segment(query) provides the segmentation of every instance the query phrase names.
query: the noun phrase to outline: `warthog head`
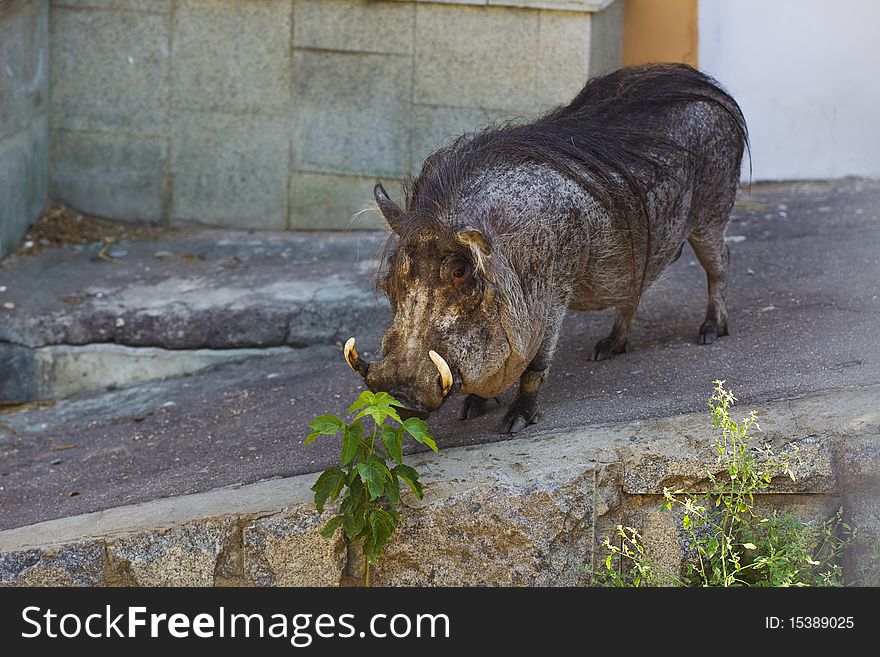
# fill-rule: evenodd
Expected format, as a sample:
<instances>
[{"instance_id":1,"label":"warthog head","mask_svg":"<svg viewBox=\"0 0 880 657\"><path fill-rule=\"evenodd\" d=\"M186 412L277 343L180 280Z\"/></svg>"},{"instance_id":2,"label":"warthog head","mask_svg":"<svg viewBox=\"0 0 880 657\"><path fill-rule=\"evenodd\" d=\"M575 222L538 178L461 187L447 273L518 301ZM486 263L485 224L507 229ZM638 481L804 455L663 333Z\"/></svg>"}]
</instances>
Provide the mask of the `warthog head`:
<instances>
[{"instance_id":1,"label":"warthog head","mask_svg":"<svg viewBox=\"0 0 880 657\"><path fill-rule=\"evenodd\" d=\"M439 408L451 392L473 393L486 398L497 396L515 382L537 349L519 279L485 228L458 224L454 216L426 219L418 214L402 210L387 195L380 183L374 190L376 202L393 231L378 284L390 301L393 317L382 343L382 360L369 363L358 357L353 338L346 343L345 358L354 371L363 376L369 389L389 392L415 414L426 414Z\"/></svg>"}]
</instances>

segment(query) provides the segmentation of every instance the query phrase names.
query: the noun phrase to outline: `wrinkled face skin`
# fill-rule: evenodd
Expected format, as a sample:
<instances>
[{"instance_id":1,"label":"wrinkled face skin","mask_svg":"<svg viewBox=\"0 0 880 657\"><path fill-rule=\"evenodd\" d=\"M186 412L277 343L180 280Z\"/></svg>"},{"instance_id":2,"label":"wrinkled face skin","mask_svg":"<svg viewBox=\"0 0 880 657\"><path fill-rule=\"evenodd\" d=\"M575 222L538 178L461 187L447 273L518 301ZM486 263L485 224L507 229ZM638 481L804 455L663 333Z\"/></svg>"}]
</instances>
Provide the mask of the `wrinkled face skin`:
<instances>
[{"instance_id":1,"label":"wrinkled face skin","mask_svg":"<svg viewBox=\"0 0 880 657\"><path fill-rule=\"evenodd\" d=\"M474 261L474 240L488 253L488 246L481 234L475 231L464 233L441 227L426 227L400 241L389 257L387 270L378 283L390 301L393 317L382 343L383 359L369 365L365 381L371 390L389 392L413 411L424 413L436 410L444 401L438 369L429 357L429 350L435 350L448 364L453 376L452 392L474 393L487 398L499 394L512 383L508 364L511 348L502 324L494 287L483 273L481 264Z\"/></svg>"}]
</instances>

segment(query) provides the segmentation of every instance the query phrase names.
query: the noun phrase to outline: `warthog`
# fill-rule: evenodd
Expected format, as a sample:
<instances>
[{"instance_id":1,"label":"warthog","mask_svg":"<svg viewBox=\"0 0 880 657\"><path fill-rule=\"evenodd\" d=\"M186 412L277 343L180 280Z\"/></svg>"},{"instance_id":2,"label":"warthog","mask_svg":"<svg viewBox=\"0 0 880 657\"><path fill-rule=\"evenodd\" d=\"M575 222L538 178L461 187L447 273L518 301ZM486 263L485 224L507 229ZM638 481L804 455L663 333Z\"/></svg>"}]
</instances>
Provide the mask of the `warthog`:
<instances>
[{"instance_id":1,"label":"warthog","mask_svg":"<svg viewBox=\"0 0 880 657\"><path fill-rule=\"evenodd\" d=\"M375 199L391 230L378 284L389 300L394 318L383 339L381 360L370 364L359 357L352 338L345 347L345 359L373 391L389 391L413 412L423 414L436 410L451 392L467 393L462 419L484 414L487 402L519 381L519 388L502 423L502 432L517 432L537 420L537 394L546 377L566 309L583 310L617 309L611 333L596 344L592 355L597 361L625 352L641 295L680 254L689 241L708 278L708 307L698 335L704 345L729 332L725 293L729 254L723 236L735 196L748 130L737 102L710 77L686 65L653 65L621 69L589 81L573 101L528 124L504 124L463 136L427 158L420 173L407 186L404 208L394 203L380 183L374 188Z\"/></svg>"}]
</instances>

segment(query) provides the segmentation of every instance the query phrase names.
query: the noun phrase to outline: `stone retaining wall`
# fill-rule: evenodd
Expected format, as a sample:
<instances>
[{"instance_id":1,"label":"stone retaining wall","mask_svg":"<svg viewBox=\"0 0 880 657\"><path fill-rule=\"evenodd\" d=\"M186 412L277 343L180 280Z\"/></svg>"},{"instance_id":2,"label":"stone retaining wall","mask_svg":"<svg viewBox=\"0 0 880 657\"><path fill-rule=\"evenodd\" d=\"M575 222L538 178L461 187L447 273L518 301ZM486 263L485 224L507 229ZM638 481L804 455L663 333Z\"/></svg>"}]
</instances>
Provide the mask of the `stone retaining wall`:
<instances>
[{"instance_id":1,"label":"stone retaining wall","mask_svg":"<svg viewBox=\"0 0 880 657\"><path fill-rule=\"evenodd\" d=\"M532 437L414 456L408 461L425 473L426 495L422 502L405 495L402 524L372 576L376 585L489 585L564 586L588 584L589 574L605 557L601 543L619 523L641 528L654 559L674 570L684 558L686 543L672 515L658 510L664 486L701 490L715 461L707 412L664 419L585 428L560 434L545 432ZM125 507L0 532L0 585L342 585L358 583L363 567L356 548L346 545L339 531L331 542L318 533L333 511L319 517L310 501L314 474ZM804 519L824 520L843 505L846 519L862 537L845 562L847 578L878 577L877 546L880 539L880 418L875 403L880 391L876 386L781 402L757 409L766 438L778 447L791 442L800 450L795 481L777 481L758 504L791 511Z\"/></svg>"},{"instance_id":2,"label":"stone retaining wall","mask_svg":"<svg viewBox=\"0 0 880 657\"><path fill-rule=\"evenodd\" d=\"M529 116L572 98L590 74L620 64L622 2L609 0L471 0L435 2L392 0L51 0L51 125L53 198L90 214L120 219L270 229L347 228L354 213L368 206L377 177L395 191L397 182L419 168L425 156L453 136L505 117ZM379 218L363 215L352 228L375 228Z\"/></svg>"},{"instance_id":3,"label":"stone retaining wall","mask_svg":"<svg viewBox=\"0 0 880 657\"><path fill-rule=\"evenodd\" d=\"M38 216L47 198L48 174L49 37L48 32L49 0L0 0L0 258L14 249L33 220Z\"/></svg>"}]
</instances>

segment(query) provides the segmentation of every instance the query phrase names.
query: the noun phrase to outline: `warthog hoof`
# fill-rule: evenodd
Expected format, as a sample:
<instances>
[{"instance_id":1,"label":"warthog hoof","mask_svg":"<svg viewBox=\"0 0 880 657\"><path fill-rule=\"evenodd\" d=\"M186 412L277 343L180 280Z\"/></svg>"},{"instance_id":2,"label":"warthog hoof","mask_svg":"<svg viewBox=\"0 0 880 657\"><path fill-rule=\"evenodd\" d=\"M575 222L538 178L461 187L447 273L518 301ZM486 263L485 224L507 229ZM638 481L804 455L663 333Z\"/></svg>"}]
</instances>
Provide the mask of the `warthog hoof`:
<instances>
[{"instance_id":1,"label":"warthog hoof","mask_svg":"<svg viewBox=\"0 0 880 657\"><path fill-rule=\"evenodd\" d=\"M728 334L728 329L727 322L725 322L719 326L716 320L707 320L700 326L700 344L709 345L718 337L727 336Z\"/></svg>"},{"instance_id":2,"label":"warthog hoof","mask_svg":"<svg viewBox=\"0 0 880 657\"><path fill-rule=\"evenodd\" d=\"M539 415L539 409L536 402L529 402L515 401L504 418L501 425L501 433L517 433L536 421Z\"/></svg>"},{"instance_id":3,"label":"warthog hoof","mask_svg":"<svg viewBox=\"0 0 880 657\"><path fill-rule=\"evenodd\" d=\"M593 350L592 359L596 361L601 361L622 353L626 353L627 349L627 344L617 344L614 338L610 336L597 342Z\"/></svg>"}]
</instances>

